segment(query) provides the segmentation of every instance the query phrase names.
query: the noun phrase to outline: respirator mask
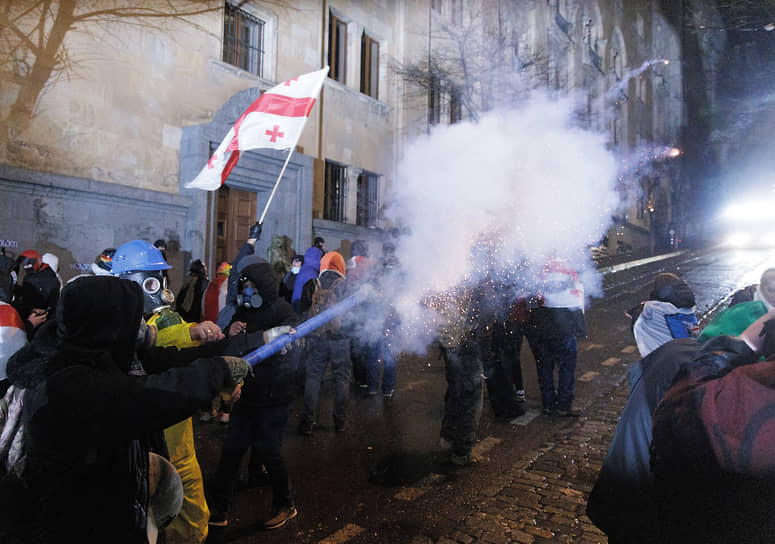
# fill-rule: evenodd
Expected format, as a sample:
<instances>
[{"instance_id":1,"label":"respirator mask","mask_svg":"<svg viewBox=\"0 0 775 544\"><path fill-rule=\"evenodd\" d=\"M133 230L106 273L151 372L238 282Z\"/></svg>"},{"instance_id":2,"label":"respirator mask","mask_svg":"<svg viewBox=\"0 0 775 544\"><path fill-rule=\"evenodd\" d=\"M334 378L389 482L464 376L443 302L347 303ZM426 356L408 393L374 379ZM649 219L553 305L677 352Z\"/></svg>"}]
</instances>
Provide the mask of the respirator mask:
<instances>
[{"instance_id":1,"label":"respirator mask","mask_svg":"<svg viewBox=\"0 0 775 544\"><path fill-rule=\"evenodd\" d=\"M263 299L256 289L255 289L245 283L249 280L243 276L240 280L240 292L237 297L237 304L247 309L251 308L256 309L262 305Z\"/></svg>"}]
</instances>

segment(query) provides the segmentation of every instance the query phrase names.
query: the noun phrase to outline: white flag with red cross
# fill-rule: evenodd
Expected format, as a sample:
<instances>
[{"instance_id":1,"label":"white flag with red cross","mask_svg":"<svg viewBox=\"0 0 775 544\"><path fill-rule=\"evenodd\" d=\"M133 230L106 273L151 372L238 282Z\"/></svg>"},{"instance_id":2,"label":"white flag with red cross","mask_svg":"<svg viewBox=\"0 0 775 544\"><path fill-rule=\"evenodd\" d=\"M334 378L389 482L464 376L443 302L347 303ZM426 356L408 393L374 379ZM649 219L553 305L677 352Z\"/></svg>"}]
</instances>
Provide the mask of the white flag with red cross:
<instances>
[{"instance_id":1,"label":"white flag with red cross","mask_svg":"<svg viewBox=\"0 0 775 544\"><path fill-rule=\"evenodd\" d=\"M197 188L207 190L215 190L221 187L238 161L240 151L260 148L281 149L293 149L296 145L329 70L327 66L321 70L294 77L266 91L241 115L197 177L184 186L188 188Z\"/></svg>"}]
</instances>

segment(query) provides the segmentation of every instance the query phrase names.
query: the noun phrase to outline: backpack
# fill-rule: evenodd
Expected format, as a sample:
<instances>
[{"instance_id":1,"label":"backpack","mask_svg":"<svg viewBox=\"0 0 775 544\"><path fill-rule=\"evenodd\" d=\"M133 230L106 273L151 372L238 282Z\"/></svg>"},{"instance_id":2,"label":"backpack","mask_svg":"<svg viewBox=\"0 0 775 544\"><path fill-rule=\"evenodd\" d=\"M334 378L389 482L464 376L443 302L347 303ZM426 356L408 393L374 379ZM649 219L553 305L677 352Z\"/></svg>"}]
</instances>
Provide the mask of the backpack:
<instances>
[{"instance_id":1,"label":"backpack","mask_svg":"<svg viewBox=\"0 0 775 544\"><path fill-rule=\"evenodd\" d=\"M337 292L345 278L338 278L327 288L323 288L319 279L315 277L315 290L312 296L311 303L308 313L308 318L311 318L319 314L323 311L337 304L338 300ZM342 327L342 323L341 318L337 317L317 328L316 333L320 335L326 333L336 333L340 331Z\"/></svg>"},{"instance_id":2,"label":"backpack","mask_svg":"<svg viewBox=\"0 0 775 544\"><path fill-rule=\"evenodd\" d=\"M687 374L681 370L670 390L664 396L654 416L651 461L657 491L656 497L663 534L662 542L772 542L775 537L775 460L772 453L775 448L775 361L770 360L717 371L701 366Z\"/></svg>"},{"instance_id":3,"label":"backpack","mask_svg":"<svg viewBox=\"0 0 775 544\"><path fill-rule=\"evenodd\" d=\"M18 477L22 476L25 467L24 428L22 421L22 413L24 389L11 385L0 402L0 474L4 476L11 473Z\"/></svg>"}]
</instances>

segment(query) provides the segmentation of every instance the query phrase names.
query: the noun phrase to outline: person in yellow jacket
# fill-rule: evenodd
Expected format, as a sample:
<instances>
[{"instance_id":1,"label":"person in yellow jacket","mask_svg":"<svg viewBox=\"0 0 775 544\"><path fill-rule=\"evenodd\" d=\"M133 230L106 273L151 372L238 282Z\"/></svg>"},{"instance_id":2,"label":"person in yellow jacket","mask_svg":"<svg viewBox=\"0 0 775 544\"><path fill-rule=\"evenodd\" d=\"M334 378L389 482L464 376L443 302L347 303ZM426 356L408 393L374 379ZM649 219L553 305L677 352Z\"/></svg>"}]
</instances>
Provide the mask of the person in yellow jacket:
<instances>
[{"instance_id":1,"label":"person in yellow jacket","mask_svg":"<svg viewBox=\"0 0 775 544\"><path fill-rule=\"evenodd\" d=\"M180 350L222 340L224 336L219 327L214 323L207 321L198 324L185 322L180 315L170 309L175 297L166 287L162 271L170 268L159 250L146 241L134 240L119 247L113 257L112 274L138 283L143 289L145 314L151 316L146 319L148 325L156 329L155 347L175 347ZM186 543L201 543L207 538L210 513L205 497L202 473L195 452L192 420L189 418L164 430L164 436L169 452L169 459L180 475L184 489L183 505L176 519L168 526L167 531L171 541L178 539Z\"/></svg>"}]
</instances>

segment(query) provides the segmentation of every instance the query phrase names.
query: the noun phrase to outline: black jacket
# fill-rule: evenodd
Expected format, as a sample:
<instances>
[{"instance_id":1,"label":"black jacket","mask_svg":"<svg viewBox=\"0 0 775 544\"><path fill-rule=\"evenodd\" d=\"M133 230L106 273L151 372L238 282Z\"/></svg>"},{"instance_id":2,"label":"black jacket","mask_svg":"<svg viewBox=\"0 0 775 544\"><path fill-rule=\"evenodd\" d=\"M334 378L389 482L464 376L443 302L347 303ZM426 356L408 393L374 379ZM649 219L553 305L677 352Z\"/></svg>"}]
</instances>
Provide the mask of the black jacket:
<instances>
[{"instance_id":1,"label":"black jacket","mask_svg":"<svg viewBox=\"0 0 775 544\"><path fill-rule=\"evenodd\" d=\"M241 273L255 284L263 302L259 308L238 307L232 321L241 321L246 323L246 331L228 338L227 355L242 356L264 345L263 336L264 331L283 325L296 325L298 317L293 308L285 299L280 298L276 277L269 262L247 266ZM241 397L236 406L242 409L252 406L264 406L290 403L295 393L296 367L297 354L292 349L289 353L273 355L254 366L254 375L246 377Z\"/></svg>"},{"instance_id":2,"label":"black jacket","mask_svg":"<svg viewBox=\"0 0 775 544\"><path fill-rule=\"evenodd\" d=\"M76 280L64 288L55 321L44 324L32 343L18 352L8 363L8 378L14 385L25 388L23 420L25 429L27 463L23 478L24 494L13 486L0 488L0 515L9 517L0 521L0 535L13 542L145 542L148 504L148 452L164 428L187 418L198 409L207 407L214 396L231 381L227 365L221 360L199 359L190 365L151 375L131 376L127 374L133 355L143 307L143 295L137 283L110 277L89 277Z\"/></svg>"},{"instance_id":3,"label":"black jacket","mask_svg":"<svg viewBox=\"0 0 775 544\"><path fill-rule=\"evenodd\" d=\"M667 342L636 364L640 374L631 386L630 395L625 405L607 454L587 504L587 515L613 542L648 543L657 541L656 508L649 456L652 437L652 418L660 399L669 388L677 371L700 349L695 339L682 338Z\"/></svg>"}]
</instances>

